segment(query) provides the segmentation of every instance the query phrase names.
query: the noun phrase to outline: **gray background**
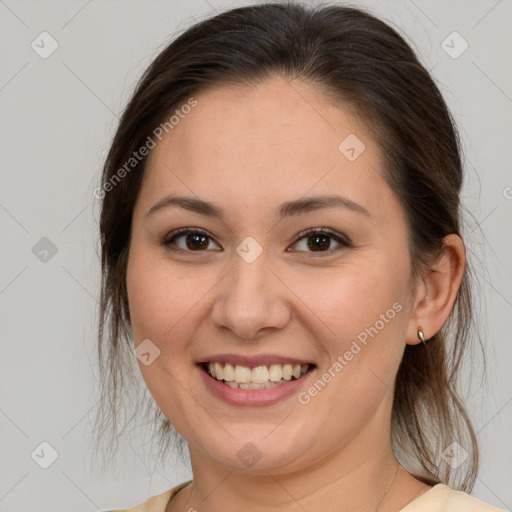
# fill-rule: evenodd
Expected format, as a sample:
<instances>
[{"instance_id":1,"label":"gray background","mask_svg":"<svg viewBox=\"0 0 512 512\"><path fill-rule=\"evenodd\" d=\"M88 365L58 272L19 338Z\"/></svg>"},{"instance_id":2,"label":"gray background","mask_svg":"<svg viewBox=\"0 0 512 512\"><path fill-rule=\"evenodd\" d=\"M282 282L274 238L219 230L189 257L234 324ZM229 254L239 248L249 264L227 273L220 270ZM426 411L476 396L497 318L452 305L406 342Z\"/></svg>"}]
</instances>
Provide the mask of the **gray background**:
<instances>
[{"instance_id":1,"label":"gray background","mask_svg":"<svg viewBox=\"0 0 512 512\"><path fill-rule=\"evenodd\" d=\"M221 9L249 4L241 1L192 0L174 1L0 1L1 66L0 103L2 111L0 215L2 233L0 279L2 340L0 410L1 446L0 511L88 511L133 505L191 477L187 464L171 464L164 470L154 469L154 459L145 452L145 436L136 434L113 469L103 474L90 468L91 447L88 441L97 395L95 356L96 311L99 277L97 230L99 202L92 196L118 117L143 69L177 32ZM482 304L476 313L483 325L489 369L488 386L479 387L479 358L464 373L469 390L468 402L482 448L482 465L473 495L502 508L512 508L512 387L510 364L512 357L511 222L512 205L511 140L512 128L512 4L510 0L437 1L403 0L394 2L358 2L398 27L408 38L438 82L458 124L464 144L467 176L463 201L471 215L466 241L482 285L478 292ZM42 469L30 455L43 442L49 443L59 455L49 469ZM38 36L45 30L58 42L58 49L45 60L30 45L35 40L39 52L51 50L50 40ZM470 46L455 59L464 42L451 35L456 30ZM49 457L50 449L39 449L40 460Z\"/></svg>"}]
</instances>

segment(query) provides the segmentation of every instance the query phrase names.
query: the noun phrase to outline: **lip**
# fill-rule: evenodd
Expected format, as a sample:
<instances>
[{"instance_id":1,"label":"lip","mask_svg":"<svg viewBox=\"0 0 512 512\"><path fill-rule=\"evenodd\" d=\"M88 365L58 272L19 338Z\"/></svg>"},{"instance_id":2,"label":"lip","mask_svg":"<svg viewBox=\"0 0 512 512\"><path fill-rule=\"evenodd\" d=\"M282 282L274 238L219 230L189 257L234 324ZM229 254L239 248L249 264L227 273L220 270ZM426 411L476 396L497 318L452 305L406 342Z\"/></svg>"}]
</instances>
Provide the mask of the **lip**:
<instances>
[{"instance_id":1,"label":"lip","mask_svg":"<svg viewBox=\"0 0 512 512\"><path fill-rule=\"evenodd\" d=\"M277 386L265 389L234 389L211 377L200 363L195 366L200 373L204 383L209 392L222 401L230 405L242 407L260 407L273 405L294 395L309 381L311 374L315 372L316 366L311 369L304 375L300 378ZM224 361L226 359L216 359L216 361ZM287 359L287 363L295 360ZM272 362L277 362L275 357ZM259 357L257 361L262 361ZM258 364L253 365L258 367Z\"/></svg>"},{"instance_id":2,"label":"lip","mask_svg":"<svg viewBox=\"0 0 512 512\"><path fill-rule=\"evenodd\" d=\"M197 364L212 363L218 362L221 363L228 363L234 366L241 365L251 368L264 365L269 366L273 364L308 364L314 367L314 363L310 361L293 358L269 354L264 354L256 356L247 356L224 353L225 354L216 354L196 362Z\"/></svg>"}]
</instances>

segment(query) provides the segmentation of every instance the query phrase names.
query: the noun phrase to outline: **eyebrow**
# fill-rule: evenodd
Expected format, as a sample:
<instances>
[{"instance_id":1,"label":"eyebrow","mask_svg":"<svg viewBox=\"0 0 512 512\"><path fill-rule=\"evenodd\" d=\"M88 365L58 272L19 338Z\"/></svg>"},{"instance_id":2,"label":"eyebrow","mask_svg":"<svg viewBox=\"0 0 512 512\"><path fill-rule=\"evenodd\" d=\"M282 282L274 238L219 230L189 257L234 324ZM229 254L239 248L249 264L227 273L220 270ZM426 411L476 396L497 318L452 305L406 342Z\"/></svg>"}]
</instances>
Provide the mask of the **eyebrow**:
<instances>
[{"instance_id":1,"label":"eyebrow","mask_svg":"<svg viewBox=\"0 0 512 512\"><path fill-rule=\"evenodd\" d=\"M369 211L358 203L353 201L348 198L337 195L323 196L307 197L292 201L283 203L279 208L278 213L279 219L291 216L296 216L321 209L337 207L346 209L363 214L370 217ZM191 197L169 195L160 200L149 209L145 216L148 217L165 208L174 207L179 207L205 216L217 218L221 220L225 217L223 209L210 202Z\"/></svg>"}]
</instances>

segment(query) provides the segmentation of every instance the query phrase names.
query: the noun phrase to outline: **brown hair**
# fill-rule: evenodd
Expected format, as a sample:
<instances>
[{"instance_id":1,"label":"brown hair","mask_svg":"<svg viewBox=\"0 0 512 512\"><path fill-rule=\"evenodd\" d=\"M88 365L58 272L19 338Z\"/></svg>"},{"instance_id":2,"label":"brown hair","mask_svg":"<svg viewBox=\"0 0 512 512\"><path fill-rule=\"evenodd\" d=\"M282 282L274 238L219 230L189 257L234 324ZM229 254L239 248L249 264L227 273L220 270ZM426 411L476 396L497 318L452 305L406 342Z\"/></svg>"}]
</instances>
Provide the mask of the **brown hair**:
<instances>
[{"instance_id":1,"label":"brown hair","mask_svg":"<svg viewBox=\"0 0 512 512\"><path fill-rule=\"evenodd\" d=\"M102 405L99 411L100 438L104 437L105 426L113 427L113 441L127 378L133 370L126 282L127 257L130 240L131 219L147 158L142 159L114 183L113 178L160 124L178 107L194 95L210 86L231 83L252 85L274 75L307 81L346 105L350 105L372 129L385 161L383 172L388 183L397 194L406 212L413 277L429 264L441 248L443 237L452 233L461 235L461 208L459 196L463 178L460 143L454 123L439 90L406 41L389 25L362 10L334 5L311 7L292 2L263 4L233 9L196 24L179 36L160 53L145 72L123 114L106 160L102 178L103 197L100 222L102 272L99 331L99 355L102 380ZM407 345L397 376L392 416L393 445L405 457L417 462L422 473L418 478L431 485L441 482L466 491L471 491L477 474L478 452L476 437L457 390L457 375L463 357L474 333L470 284L470 267L467 265L450 319L426 344ZM443 461L442 453L455 440L469 453L468 459L456 471ZM152 422L159 425L160 454L165 455L173 429L160 411L155 409Z\"/></svg>"}]
</instances>

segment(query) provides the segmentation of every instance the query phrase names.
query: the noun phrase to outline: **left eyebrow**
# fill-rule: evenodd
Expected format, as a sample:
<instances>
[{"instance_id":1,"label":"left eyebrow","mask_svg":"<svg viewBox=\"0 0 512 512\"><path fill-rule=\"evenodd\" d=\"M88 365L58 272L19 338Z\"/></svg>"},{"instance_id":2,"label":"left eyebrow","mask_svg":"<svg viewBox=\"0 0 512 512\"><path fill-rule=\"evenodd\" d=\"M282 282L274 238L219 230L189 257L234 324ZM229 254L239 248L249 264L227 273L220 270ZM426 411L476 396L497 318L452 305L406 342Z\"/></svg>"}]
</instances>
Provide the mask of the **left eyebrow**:
<instances>
[{"instance_id":1,"label":"left eyebrow","mask_svg":"<svg viewBox=\"0 0 512 512\"><path fill-rule=\"evenodd\" d=\"M337 207L346 209L363 214L370 217L369 211L360 204L348 198L337 195L323 196L307 197L292 201L283 203L279 208L278 213L279 219L286 217L300 215L321 209ZM162 209L175 206L206 216L215 217L221 220L224 218L224 212L221 208L210 202L191 197L177 196L170 195L165 197L152 206L146 214L147 217Z\"/></svg>"},{"instance_id":2,"label":"left eyebrow","mask_svg":"<svg viewBox=\"0 0 512 512\"><path fill-rule=\"evenodd\" d=\"M369 211L360 204L348 198L337 195L333 195L329 196L323 196L307 197L288 202L282 204L279 210L279 218L281 219L288 216L294 216L299 215L320 209L337 207L346 209L363 214L370 217Z\"/></svg>"}]
</instances>

